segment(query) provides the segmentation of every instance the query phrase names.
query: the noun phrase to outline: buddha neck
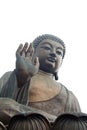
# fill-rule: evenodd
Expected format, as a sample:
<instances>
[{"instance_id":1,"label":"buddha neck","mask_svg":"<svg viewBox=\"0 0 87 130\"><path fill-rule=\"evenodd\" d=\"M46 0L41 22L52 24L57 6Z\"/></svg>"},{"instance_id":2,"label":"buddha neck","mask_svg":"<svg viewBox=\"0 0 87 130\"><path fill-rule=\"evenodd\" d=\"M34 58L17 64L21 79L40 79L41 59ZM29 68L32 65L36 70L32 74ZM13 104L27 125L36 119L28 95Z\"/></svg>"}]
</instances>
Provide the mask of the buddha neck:
<instances>
[{"instance_id":1,"label":"buddha neck","mask_svg":"<svg viewBox=\"0 0 87 130\"><path fill-rule=\"evenodd\" d=\"M38 73L39 74L43 76L47 76L53 78L54 78L54 75L50 73L44 72L46 71L39 70Z\"/></svg>"}]
</instances>

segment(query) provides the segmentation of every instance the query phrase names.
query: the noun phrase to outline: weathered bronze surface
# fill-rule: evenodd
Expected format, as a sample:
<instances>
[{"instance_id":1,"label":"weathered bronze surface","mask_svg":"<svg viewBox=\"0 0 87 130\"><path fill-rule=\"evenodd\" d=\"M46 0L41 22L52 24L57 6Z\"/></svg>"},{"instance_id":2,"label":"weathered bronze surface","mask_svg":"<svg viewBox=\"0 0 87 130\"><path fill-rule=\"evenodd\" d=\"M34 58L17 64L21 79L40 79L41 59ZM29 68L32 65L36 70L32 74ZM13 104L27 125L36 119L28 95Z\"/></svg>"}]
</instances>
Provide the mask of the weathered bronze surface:
<instances>
[{"instance_id":1,"label":"weathered bronze surface","mask_svg":"<svg viewBox=\"0 0 87 130\"><path fill-rule=\"evenodd\" d=\"M53 126L53 129L51 130L87 130L87 115L83 113L72 113L74 114L69 113L65 113L65 114L60 115L56 120Z\"/></svg>"},{"instance_id":2,"label":"weathered bronze surface","mask_svg":"<svg viewBox=\"0 0 87 130\"><path fill-rule=\"evenodd\" d=\"M51 124L53 124L55 120L60 114L70 112L81 112L81 110L77 99L72 92L67 89L64 85L54 80L58 80L58 74L59 68L60 68L64 58L65 52L65 45L63 41L57 37L52 35L47 34L38 37L34 40L32 44L28 45L28 43L25 43L25 45L20 44L16 52L16 67L14 71L12 72L8 72L3 75L0 80L0 121L2 121L6 126L9 125L10 119L15 119L12 117L18 114L28 113L32 112L41 114L45 116L50 123ZM35 122L37 123L36 119L35 117ZM26 126L26 120L24 126Z\"/></svg>"},{"instance_id":3,"label":"weathered bronze surface","mask_svg":"<svg viewBox=\"0 0 87 130\"><path fill-rule=\"evenodd\" d=\"M4 124L0 121L0 130L7 130L7 129Z\"/></svg>"},{"instance_id":4,"label":"weathered bronze surface","mask_svg":"<svg viewBox=\"0 0 87 130\"><path fill-rule=\"evenodd\" d=\"M36 113L27 113L23 114L18 114L12 117L10 121L8 126L7 127L8 130L22 130L20 129L25 130L87 130L87 114L81 113L64 113L57 117L57 119L52 123L50 123L48 119L44 116L42 114ZM6 130L6 128L2 123L0 124L2 129L0 130Z\"/></svg>"},{"instance_id":5,"label":"weathered bronze surface","mask_svg":"<svg viewBox=\"0 0 87 130\"><path fill-rule=\"evenodd\" d=\"M20 114L13 117L10 122L8 128L10 130L50 130L50 124L46 118L40 114L34 113L30 113L32 114Z\"/></svg>"}]
</instances>

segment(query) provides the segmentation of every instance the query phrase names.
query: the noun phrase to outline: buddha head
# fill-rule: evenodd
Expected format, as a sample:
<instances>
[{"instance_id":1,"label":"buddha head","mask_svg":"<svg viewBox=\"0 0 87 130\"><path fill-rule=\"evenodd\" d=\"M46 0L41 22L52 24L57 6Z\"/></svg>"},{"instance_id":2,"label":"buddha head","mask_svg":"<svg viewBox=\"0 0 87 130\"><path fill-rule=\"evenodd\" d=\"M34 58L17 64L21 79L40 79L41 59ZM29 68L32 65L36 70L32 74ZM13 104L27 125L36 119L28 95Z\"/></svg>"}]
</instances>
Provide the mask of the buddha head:
<instances>
[{"instance_id":1,"label":"buddha head","mask_svg":"<svg viewBox=\"0 0 87 130\"><path fill-rule=\"evenodd\" d=\"M35 48L34 56L37 56L39 59L40 65L39 69L48 73L50 73L54 75L55 75L55 79L57 80L58 79L57 74L58 71L62 63L65 53L65 45L63 41L59 38L53 35L47 34L43 34L45 35L42 35L36 38L33 42L34 50Z\"/></svg>"}]
</instances>

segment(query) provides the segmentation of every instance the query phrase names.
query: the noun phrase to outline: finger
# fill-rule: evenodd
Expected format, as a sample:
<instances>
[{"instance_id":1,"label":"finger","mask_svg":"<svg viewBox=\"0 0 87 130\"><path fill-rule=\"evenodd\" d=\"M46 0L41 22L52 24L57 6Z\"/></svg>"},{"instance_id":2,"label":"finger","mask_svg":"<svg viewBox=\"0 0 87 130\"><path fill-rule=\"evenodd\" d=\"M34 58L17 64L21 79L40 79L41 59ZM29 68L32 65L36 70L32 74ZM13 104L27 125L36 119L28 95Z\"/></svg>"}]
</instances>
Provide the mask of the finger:
<instances>
[{"instance_id":1,"label":"finger","mask_svg":"<svg viewBox=\"0 0 87 130\"><path fill-rule=\"evenodd\" d=\"M21 52L21 55L24 56L25 56L28 46L28 43L26 42Z\"/></svg>"},{"instance_id":2,"label":"finger","mask_svg":"<svg viewBox=\"0 0 87 130\"><path fill-rule=\"evenodd\" d=\"M27 54L29 51L30 53L33 48L33 44L31 42L28 49L27 50Z\"/></svg>"},{"instance_id":3,"label":"finger","mask_svg":"<svg viewBox=\"0 0 87 130\"><path fill-rule=\"evenodd\" d=\"M30 56L33 57L34 52L34 48L32 48L30 52Z\"/></svg>"},{"instance_id":4,"label":"finger","mask_svg":"<svg viewBox=\"0 0 87 130\"><path fill-rule=\"evenodd\" d=\"M29 59L32 59L34 51L33 44L31 42L30 45L26 53L26 57L29 57Z\"/></svg>"},{"instance_id":5,"label":"finger","mask_svg":"<svg viewBox=\"0 0 87 130\"><path fill-rule=\"evenodd\" d=\"M16 52L16 57L20 56L21 50L22 52L23 44L20 44Z\"/></svg>"}]
</instances>

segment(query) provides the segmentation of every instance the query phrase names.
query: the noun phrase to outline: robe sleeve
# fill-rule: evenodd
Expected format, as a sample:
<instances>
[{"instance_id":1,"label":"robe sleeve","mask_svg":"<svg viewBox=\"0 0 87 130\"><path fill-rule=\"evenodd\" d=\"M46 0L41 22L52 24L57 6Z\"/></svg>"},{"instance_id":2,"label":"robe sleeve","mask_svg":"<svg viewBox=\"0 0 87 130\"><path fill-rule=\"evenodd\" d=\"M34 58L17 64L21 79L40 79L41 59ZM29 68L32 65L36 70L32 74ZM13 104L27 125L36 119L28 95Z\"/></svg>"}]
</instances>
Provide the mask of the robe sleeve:
<instances>
[{"instance_id":1,"label":"robe sleeve","mask_svg":"<svg viewBox=\"0 0 87 130\"><path fill-rule=\"evenodd\" d=\"M72 91L70 91L65 87L67 95L66 105L65 110L67 112L81 112L81 110L78 100L75 95L74 95Z\"/></svg>"},{"instance_id":2,"label":"robe sleeve","mask_svg":"<svg viewBox=\"0 0 87 130\"><path fill-rule=\"evenodd\" d=\"M28 91L29 92L28 90L30 81L27 81L23 86L22 85L20 89L17 85L17 80L15 72L15 69L13 72L9 74L9 77L7 73L1 78L1 84L0 89L1 87L0 96L1 97L5 97L13 99L22 104L25 104L26 105L28 101L28 95L29 97L28 93L29 95ZM7 78L5 81L5 76Z\"/></svg>"},{"instance_id":3,"label":"robe sleeve","mask_svg":"<svg viewBox=\"0 0 87 130\"><path fill-rule=\"evenodd\" d=\"M10 71L8 72L6 72L0 79L0 93L2 89L4 85L5 85L9 78L12 72Z\"/></svg>"},{"instance_id":4,"label":"robe sleeve","mask_svg":"<svg viewBox=\"0 0 87 130\"><path fill-rule=\"evenodd\" d=\"M15 73L15 71L11 72L8 72L3 75L3 76L0 80L0 89L1 89L0 93L0 97L5 97L12 98L14 94L14 91L17 85L17 81Z\"/></svg>"},{"instance_id":5,"label":"robe sleeve","mask_svg":"<svg viewBox=\"0 0 87 130\"><path fill-rule=\"evenodd\" d=\"M69 91L68 94L69 92L68 97L69 110L70 112L74 111L72 112L81 112L81 110L78 100L74 94L72 93L74 92Z\"/></svg>"}]
</instances>

